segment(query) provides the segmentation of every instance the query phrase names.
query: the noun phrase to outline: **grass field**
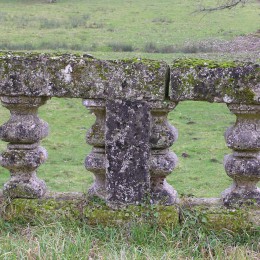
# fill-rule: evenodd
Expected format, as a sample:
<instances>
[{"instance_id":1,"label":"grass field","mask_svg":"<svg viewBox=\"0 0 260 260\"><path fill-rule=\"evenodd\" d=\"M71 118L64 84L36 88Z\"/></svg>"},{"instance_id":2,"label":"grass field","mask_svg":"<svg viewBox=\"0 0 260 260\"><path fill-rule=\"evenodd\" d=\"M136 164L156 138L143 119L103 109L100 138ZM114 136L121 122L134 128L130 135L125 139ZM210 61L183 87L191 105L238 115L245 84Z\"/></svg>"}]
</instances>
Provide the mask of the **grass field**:
<instances>
[{"instance_id":1,"label":"grass field","mask_svg":"<svg viewBox=\"0 0 260 260\"><path fill-rule=\"evenodd\" d=\"M191 1L185 0L142 1L134 0L129 1L115 0L108 1L104 0L79 0L75 1L59 0L55 4L50 4L45 0L14 0L10 1L0 0L0 49L13 50L62 50L90 52L102 56L108 51L113 58L118 57L116 52L133 52L140 53L151 52L170 53L166 56L172 56L172 53L193 53L210 51L210 45L203 46L199 42L206 40L230 39L235 36L256 32L259 28L259 17L258 13L259 5L254 1L242 8L213 13L207 15L200 13L193 13L203 5L207 6L216 4L216 1L210 0Z\"/></svg>"},{"instance_id":2,"label":"grass field","mask_svg":"<svg viewBox=\"0 0 260 260\"><path fill-rule=\"evenodd\" d=\"M211 43L231 39L236 36L254 33L259 29L259 3L252 1L244 7L208 14L192 13L203 5L209 6L222 1L204 0L196 1L180 0L144 1L130 0L126 1L120 0L58 0L53 5L44 0L0 0L0 50L19 50L47 52L51 51L90 53L98 58L109 59L140 57L164 60L170 63L174 58L188 56L226 59L247 58L248 53L225 54L211 53ZM170 227L166 229L156 226L130 224L122 227L90 227L82 223L55 223L48 225L40 223L36 227L19 223L12 223L0 220L0 259L158 259L260 259L259 228L254 230L246 230L237 235L228 230L222 230L218 232L203 229L188 219L183 227ZM226 129L236 121L224 104L210 104L203 102L182 102L169 114L169 120L179 131L179 140L171 147L179 158L179 165L168 178L169 183L174 186L180 195L203 197L219 197L221 192L231 184L231 180L226 175L222 162L225 154L232 153L226 147L223 135ZM93 181L91 173L84 169L84 159L91 149L85 142L85 134L96 118L76 99L60 99L54 98L39 110L40 117L50 124L50 135L41 142L48 151L49 157L46 163L39 168L38 176L45 180L49 189L59 191L86 191ZM8 111L0 106L0 124L6 122L10 116ZM0 168L0 183L1 187L9 178L9 172ZM0 151L6 150L6 143L0 141ZM189 157L182 157L183 152Z\"/></svg>"},{"instance_id":3,"label":"grass field","mask_svg":"<svg viewBox=\"0 0 260 260\"><path fill-rule=\"evenodd\" d=\"M227 230L217 232L203 229L197 224L192 224L189 220L182 228L161 228L157 226L134 224L118 227L92 227L76 223L70 224L53 223L48 225L22 226L15 223L0 223L1 232L0 239L0 258L5 260L26 259L30 260L39 259L55 259L59 260L82 259L123 260L127 259L142 260L156 260L160 259L167 260L201 259L242 260L258 260L260 256L259 239L259 230L243 231L240 233L233 233Z\"/></svg>"}]
</instances>

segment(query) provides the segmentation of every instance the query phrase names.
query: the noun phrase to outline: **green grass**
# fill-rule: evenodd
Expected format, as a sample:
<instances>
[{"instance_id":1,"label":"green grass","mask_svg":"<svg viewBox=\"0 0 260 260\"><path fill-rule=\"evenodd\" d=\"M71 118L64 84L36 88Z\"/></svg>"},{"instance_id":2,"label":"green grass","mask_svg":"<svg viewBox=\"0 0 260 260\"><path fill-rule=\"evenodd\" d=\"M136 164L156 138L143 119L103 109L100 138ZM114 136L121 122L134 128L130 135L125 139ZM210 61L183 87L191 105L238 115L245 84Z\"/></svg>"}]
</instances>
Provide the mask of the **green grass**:
<instances>
[{"instance_id":1,"label":"green grass","mask_svg":"<svg viewBox=\"0 0 260 260\"><path fill-rule=\"evenodd\" d=\"M173 2L169 0L157 1L139 0L125 1L113 0L108 2L104 0L79 0L75 1L59 0L54 4L49 4L44 0L18 0L8 1L0 0L0 49L39 50L64 50L90 52L103 51L130 51L145 52L148 46L155 46L159 51L170 50L173 46L178 47L175 52L198 52L192 46L192 44L202 40L215 39L230 39L234 36L256 32L259 28L258 4L254 1L242 8L213 13L207 15L200 13L192 13L202 5L215 5L214 0L191 1L185 0ZM183 44L188 41L192 43L191 48L185 51Z\"/></svg>"},{"instance_id":2,"label":"green grass","mask_svg":"<svg viewBox=\"0 0 260 260\"><path fill-rule=\"evenodd\" d=\"M36 226L26 225L21 225L17 223L4 222L0 222L0 259L7 259L105 259L169 259L237 259L241 260L246 259L259 259L259 229L245 230L240 233L233 233L229 230L215 231L202 228L198 223L194 224L188 217L185 223L182 227L172 227L162 228L156 225L130 223L116 227L107 227L99 226L93 227L78 223L52 223L47 225L41 224Z\"/></svg>"}]
</instances>

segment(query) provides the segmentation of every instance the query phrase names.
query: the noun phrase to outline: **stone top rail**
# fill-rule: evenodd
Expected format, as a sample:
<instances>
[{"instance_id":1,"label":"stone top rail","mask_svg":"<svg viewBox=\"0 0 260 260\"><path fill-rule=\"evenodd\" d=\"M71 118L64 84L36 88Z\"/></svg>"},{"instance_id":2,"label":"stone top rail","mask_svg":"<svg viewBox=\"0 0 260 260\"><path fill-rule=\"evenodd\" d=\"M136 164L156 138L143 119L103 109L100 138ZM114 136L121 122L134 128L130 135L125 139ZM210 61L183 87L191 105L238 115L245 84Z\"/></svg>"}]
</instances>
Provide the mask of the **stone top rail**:
<instances>
[{"instance_id":1,"label":"stone top rail","mask_svg":"<svg viewBox=\"0 0 260 260\"><path fill-rule=\"evenodd\" d=\"M112 61L98 60L82 56L70 55L38 54L28 54L22 55L13 53L0 56L0 94L8 96L34 96L82 98L95 99L122 98L131 99L164 100L165 96L165 81L169 72L169 66L164 62L133 59L117 61Z\"/></svg>"},{"instance_id":2,"label":"stone top rail","mask_svg":"<svg viewBox=\"0 0 260 260\"><path fill-rule=\"evenodd\" d=\"M171 67L171 99L177 101L191 100L206 101L211 102L241 104L241 103L248 104L260 104L260 68L259 64L235 62L217 62L206 60L195 60L190 59L186 60L176 60Z\"/></svg>"},{"instance_id":3,"label":"stone top rail","mask_svg":"<svg viewBox=\"0 0 260 260\"><path fill-rule=\"evenodd\" d=\"M236 62L217 62L208 60L190 59L183 59L177 60L170 66L164 62L144 59L129 59L113 61L99 60L79 55L57 54L4 53L0 53L0 95L5 96L63 97L97 99L122 98L136 100L164 100L169 99L173 101L195 100L212 102L256 104L260 104L260 68L259 64Z\"/></svg>"},{"instance_id":4,"label":"stone top rail","mask_svg":"<svg viewBox=\"0 0 260 260\"><path fill-rule=\"evenodd\" d=\"M113 209L126 204L139 204L148 199L153 203L163 203L168 205L178 203L177 191L167 183L166 178L176 166L178 161L177 155L169 149L178 137L178 131L166 121L168 113L176 107L179 101L192 100L226 103L231 112L235 114L237 118L235 125L227 129L225 136L227 146L233 150L232 154L225 156L224 165L227 175L233 179L233 185L222 193L221 200L226 207L247 202L260 204L260 190L257 186L260 176L260 68L258 64L235 62L219 62L195 59L177 60L170 66L163 62L140 59L131 59L115 61L105 61L78 55L70 55L15 53L0 53L0 97L3 106L11 111L10 119L0 127L0 138L8 143L7 150L0 155L0 165L10 170L11 179L4 185L3 195L10 198L41 198L46 194L47 188L44 181L37 178L36 170L47 158L47 151L39 145L40 141L48 135L48 124L39 118L37 114L38 108L52 97L83 98L83 104L95 114L97 120L86 135L86 142L94 147L86 158L85 167L94 174L95 180L89 191L89 196L97 196L105 200Z\"/></svg>"}]
</instances>

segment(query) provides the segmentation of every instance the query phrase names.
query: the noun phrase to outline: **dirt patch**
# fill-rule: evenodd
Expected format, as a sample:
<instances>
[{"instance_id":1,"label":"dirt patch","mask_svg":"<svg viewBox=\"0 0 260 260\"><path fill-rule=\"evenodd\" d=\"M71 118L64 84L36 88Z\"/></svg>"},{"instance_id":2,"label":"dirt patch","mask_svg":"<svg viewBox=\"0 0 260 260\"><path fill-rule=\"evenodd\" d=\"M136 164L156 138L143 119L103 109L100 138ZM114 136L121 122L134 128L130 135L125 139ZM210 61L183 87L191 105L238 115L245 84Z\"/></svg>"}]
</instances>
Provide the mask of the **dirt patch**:
<instances>
[{"instance_id":1,"label":"dirt patch","mask_svg":"<svg viewBox=\"0 0 260 260\"><path fill-rule=\"evenodd\" d=\"M195 43L190 42L186 42L185 47L196 49L196 57L205 59L224 60L229 60L244 61L256 63L260 63L260 30L255 33L250 35L238 36L228 41L229 40L210 39L202 41ZM188 53L193 53L192 51Z\"/></svg>"},{"instance_id":2,"label":"dirt patch","mask_svg":"<svg viewBox=\"0 0 260 260\"><path fill-rule=\"evenodd\" d=\"M260 53L260 32L259 35L254 35L240 36L233 39L229 41L223 41L212 43L212 50L216 52L227 52L231 53L236 52L256 52Z\"/></svg>"}]
</instances>

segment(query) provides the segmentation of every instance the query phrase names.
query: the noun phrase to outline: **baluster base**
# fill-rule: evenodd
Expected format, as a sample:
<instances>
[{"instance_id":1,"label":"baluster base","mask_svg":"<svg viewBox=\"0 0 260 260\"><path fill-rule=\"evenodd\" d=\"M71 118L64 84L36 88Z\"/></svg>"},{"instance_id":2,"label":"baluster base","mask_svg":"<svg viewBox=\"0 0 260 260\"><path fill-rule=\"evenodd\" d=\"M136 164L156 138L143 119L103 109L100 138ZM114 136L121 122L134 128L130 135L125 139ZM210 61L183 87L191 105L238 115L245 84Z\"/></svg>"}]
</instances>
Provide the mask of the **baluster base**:
<instances>
[{"instance_id":1,"label":"baluster base","mask_svg":"<svg viewBox=\"0 0 260 260\"><path fill-rule=\"evenodd\" d=\"M12 177L11 180L6 183L5 183L3 191L4 196L10 198L31 198L29 199L35 198L39 198L43 196L46 192L47 189L44 181L38 178L37 179L36 172L29 177L27 174L23 174Z\"/></svg>"},{"instance_id":2,"label":"baluster base","mask_svg":"<svg viewBox=\"0 0 260 260\"><path fill-rule=\"evenodd\" d=\"M151 178L151 201L153 204L157 204L170 205L178 203L178 195L176 190L166 181L165 177L161 177L163 178Z\"/></svg>"},{"instance_id":3,"label":"baluster base","mask_svg":"<svg viewBox=\"0 0 260 260\"><path fill-rule=\"evenodd\" d=\"M225 190L222 194L222 199L225 206L235 206L235 205L239 206L243 204L247 204L249 205L256 204L260 205L260 189L254 185L255 186L254 188L250 187L249 189L248 185L244 185L240 183L233 183L232 186Z\"/></svg>"},{"instance_id":4,"label":"baluster base","mask_svg":"<svg viewBox=\"0 0 260 260\"><path fill-rule=\"evenodd\" d=\"M96 196L100 198L105 200L106 198L106 192L105 179L106 179L105 175L103 175L95 174L95 177L94 184L89 188L88 193L89 196L92 197Z\"/></svg>"},{"instance_id":5,"label":"baluster base","mask_svg":"<svg viewBox=\"0 0 260 260\"><path fill-rule=\"evenodd\" d=\"M105 181L106 183L105 168L105 149L100 147L94 147L89 155L86 157L85 164L86 169L90 171L94 174L94 182L88 191L88 195L92 197L92 196L96 196L102 199L106 199L106 186Z\"/></svg>"}]
</instances>

